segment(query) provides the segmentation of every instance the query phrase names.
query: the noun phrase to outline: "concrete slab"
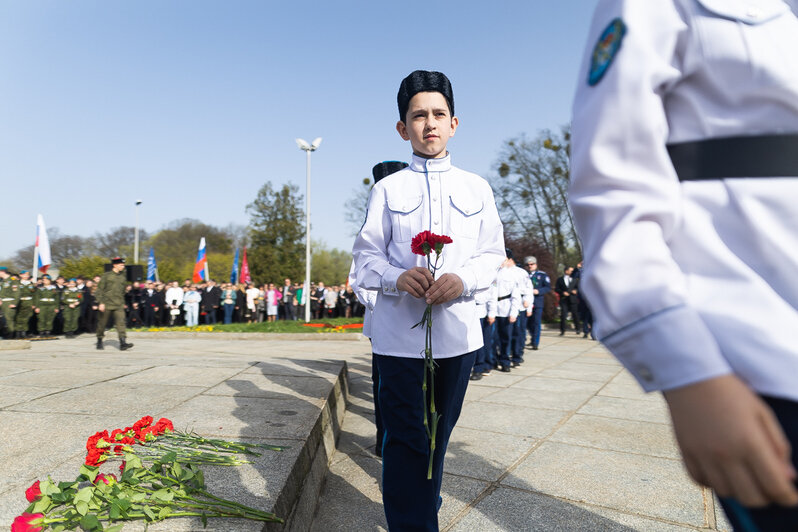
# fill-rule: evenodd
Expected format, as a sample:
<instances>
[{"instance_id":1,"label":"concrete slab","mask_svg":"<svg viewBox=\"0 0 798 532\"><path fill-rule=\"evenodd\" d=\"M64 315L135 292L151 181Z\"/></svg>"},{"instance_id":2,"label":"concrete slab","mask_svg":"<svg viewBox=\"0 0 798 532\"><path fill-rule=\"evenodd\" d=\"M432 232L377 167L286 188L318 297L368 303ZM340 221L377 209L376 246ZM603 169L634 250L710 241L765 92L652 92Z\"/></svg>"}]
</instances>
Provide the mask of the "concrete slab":
<instances>
[{"instance_id":1,"label":"concrete slab","mask_svg":"<svg viewBox=\"0 0 798 532\"><path fill-rule=\"evenodd\" d=\"M680 459L680 453L670 426L668 425L577 414L571 418L562 426L556 430L549 440L559 442L625 452L676 459Z\"/></svg>"},{"instance_id":2,"label":"concrete slab","mask_svg":"<svg viewBox=\"0 0 798 532\"><path fill-rule=\"evenodd\" d=\"M705 524L702 490L689 479L680 462L676 460L590 448L551 442L545 442L537 449L503 481L504 485L532 491L538 491L571 501L593 504L643 516L658 518L688 526L701 527Z\"/></svg>"},{"instance_id":3,"label":"concrete slab","mask_svg":"<svg viewBox=\"0 0 798 532\"><path fill-rule=\"evenodd\" d=\"M636 399L596 396L579 409L579 413L583 414L615 418L666 424L671 422L665 401L659 395L652 395L655 399L643 401Z\"/></svg>"},{"instance_id":4,"label":"concrete slab","mask_svg":"<svg viewBox=\"0 0 798 532\"><path fill-rule=\"evenodd\" d=\"M540 438L548 435L561 420L567 416L566 411L537 408L528 408L520 409L509 406L498 406L492 403L486 403L479 401L466 401L457 425L459 427L470 428L478 430L535 438Z\"/></svg>"}]
</instances>

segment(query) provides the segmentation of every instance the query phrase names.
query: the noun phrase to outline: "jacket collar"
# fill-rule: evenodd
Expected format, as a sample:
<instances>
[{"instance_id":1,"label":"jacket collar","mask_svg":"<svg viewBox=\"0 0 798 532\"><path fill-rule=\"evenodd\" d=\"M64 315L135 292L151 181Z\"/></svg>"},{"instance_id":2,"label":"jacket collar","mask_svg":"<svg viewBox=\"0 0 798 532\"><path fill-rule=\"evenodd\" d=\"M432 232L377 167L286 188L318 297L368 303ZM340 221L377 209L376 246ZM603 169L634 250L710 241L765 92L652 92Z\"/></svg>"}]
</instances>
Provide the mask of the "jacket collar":
<instances>
[{"instance_id":1,"label":"jacket collar","mask_svg":"<svg viewBox=\"0 0 798 532\"><path fill-rule=\"evenodd\" d=\"M427 159L413 154L410 167L413 171L420 172L444 172L451 169L451 157L448 151L446 156L442 158Z\"/></svg>"}]
</instances>

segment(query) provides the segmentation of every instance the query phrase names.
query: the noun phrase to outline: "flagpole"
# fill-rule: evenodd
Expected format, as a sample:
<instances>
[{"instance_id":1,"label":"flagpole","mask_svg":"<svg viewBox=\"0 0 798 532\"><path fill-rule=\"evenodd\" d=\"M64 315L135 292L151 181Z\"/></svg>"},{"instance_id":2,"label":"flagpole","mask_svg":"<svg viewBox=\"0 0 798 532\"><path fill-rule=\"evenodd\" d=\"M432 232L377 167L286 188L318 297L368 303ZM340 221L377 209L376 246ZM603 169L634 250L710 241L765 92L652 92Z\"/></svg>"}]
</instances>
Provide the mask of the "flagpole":
<instances>
[{"instance_id":1,"label":"flagpole","mask_svg":"<svg viewBox=\"0 0 798 532\"><path fill-rule=\"evenodd\" d=\"M38 277L38 254L39 256L38 249L38 245L35 245L34 249L33 270L33 280L34 284L37 281ZM38 241L38 234L37 236L37 243ZM37 231L38 233L38 229L37 227Z\"/></svg>"}]
</instances>

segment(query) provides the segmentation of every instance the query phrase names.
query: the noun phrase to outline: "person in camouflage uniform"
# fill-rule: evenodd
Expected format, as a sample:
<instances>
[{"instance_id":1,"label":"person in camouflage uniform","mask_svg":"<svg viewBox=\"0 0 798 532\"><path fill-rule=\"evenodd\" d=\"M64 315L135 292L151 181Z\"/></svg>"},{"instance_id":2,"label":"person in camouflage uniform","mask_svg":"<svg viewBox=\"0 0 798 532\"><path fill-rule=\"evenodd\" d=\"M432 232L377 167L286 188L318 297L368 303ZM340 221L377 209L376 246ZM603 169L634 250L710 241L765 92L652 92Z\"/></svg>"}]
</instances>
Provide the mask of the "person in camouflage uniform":
<instances>
[{"instance_id":1,"label":"person in camouflage uniform","mask_svg":"<svg viewBox=\"0 0 798 532\"><path fill-rule=\"evenodd\" d=\"M115 256L112 260L112 270L103 274L98 284L95 297L98 304L99 318L97 328L97 342L96 349L103 350L103 338L109 314L114 313L114 323L118 333L120 345L120 350L130 349L134 345L126 342L126 324L124 296L127 283L124 259Z\"/></svg>"},{"instance_id":2,"label":"person in camouflage uniform","mask_svg":"<svg viewBox=\"0 0 798 532\"><path fill-rule=\"evenodd\" d=\"M5 326L5 333L7 338L14 338L15 334L15 323L16 311L19 300L19 281L17 277L10 275L6 267L0 265L0 315L2 315Z\"/></svg>"},{"instance_id":3,"label":"person in camouflage uniform","mask_svg":"<svg viewBox=\"0 0 798 532\"><path fill-rule=\"evenodd\" d=\"M67 283L66 287L61 294L62 315L64 322L63 330L67 338L73 337L78 327L78 321L80 314L80 307L83 297L82 291L77 288L77 282L75 278L71 278Z\"/></svg>"},{"instance_id":4,"label":"person in camouflage uniform","mask_svg":"<svg viewBox=\"0 0 798 532\"><path fill-rule=\"evenodd\" d=\"M37 315L38 322L37 327L40 336L49 336L52 331L56 315L59 311L60 303L60 296L56 287L53 283L49 275L45 274L42 278L42 286L37 289L33 301L34 311Z\"/></svg>"},{"instance_id":5,"label":"person in camouflage uniform","mask_svg":"<svg viewBox=\"0 0 798 532\"><path fill-rule=\"evenodd\" d=\"M34 299L36 291L36 286L30 279L30 273L26 270L20 271L19 292L19 300L15 320L15 332L17 338L25 338L28 333L30 319L33 315Z\"/></svg>"}]
</instances>

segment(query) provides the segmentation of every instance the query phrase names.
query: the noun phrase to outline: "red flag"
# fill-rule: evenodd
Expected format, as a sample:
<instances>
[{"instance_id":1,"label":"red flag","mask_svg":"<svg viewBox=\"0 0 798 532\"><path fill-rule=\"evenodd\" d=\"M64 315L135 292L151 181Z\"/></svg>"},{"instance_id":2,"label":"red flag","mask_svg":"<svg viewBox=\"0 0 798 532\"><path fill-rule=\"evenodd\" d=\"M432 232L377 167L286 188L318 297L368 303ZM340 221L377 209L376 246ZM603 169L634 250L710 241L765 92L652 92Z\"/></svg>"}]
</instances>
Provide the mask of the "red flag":
<instances>
[{"instance_id":1,"label":"red flag","mask_svg":"<svg viewBox=\"0 0 798 532\"><path fill-rule=\"evenodd\" d=\"M209 280L206 252L206 246L205 239L203 236L200 242L196 261L193 274L193 282L198 283Z\"/></svg>"},{"instance_id":2,"label":"red flag","mask_svg":"<svg viewBox=\"0 0 798 532\"><path fill-rule=\"evenodd\" d=\"M241 282L246 283L250 283L251 279L250 272L247 260L247 252L246 247L244 247L243 256L240 273L240 278Z\"/></svg>"}]
</instances>

